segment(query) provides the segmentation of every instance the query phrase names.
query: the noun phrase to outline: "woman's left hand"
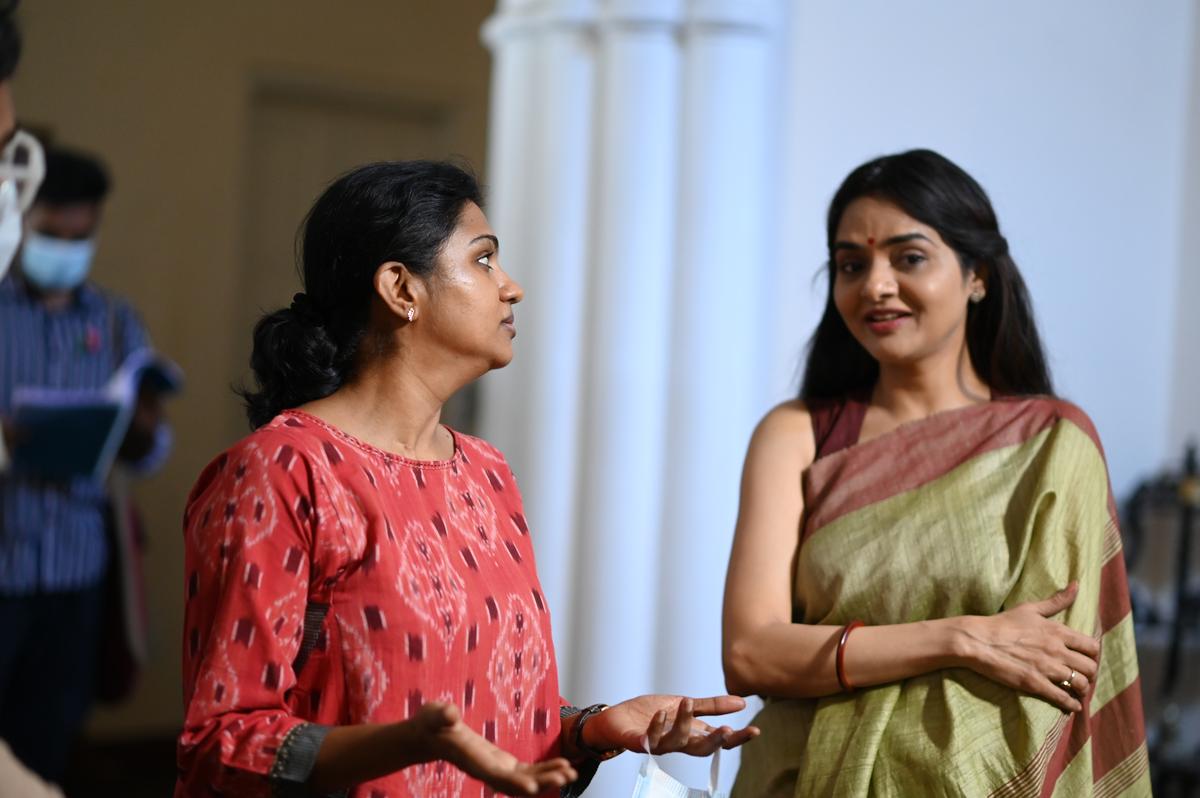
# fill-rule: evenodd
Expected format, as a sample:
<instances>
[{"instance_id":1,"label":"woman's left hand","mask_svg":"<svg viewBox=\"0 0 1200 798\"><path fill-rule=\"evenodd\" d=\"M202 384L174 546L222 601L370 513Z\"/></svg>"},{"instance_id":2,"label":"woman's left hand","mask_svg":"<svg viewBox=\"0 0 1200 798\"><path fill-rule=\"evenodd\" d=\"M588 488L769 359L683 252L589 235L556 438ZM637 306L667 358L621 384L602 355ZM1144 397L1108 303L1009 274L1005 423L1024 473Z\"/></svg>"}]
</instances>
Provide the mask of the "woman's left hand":
<instances>
[{"instance_id":1,"label":"woman's left hand","mask_svg":"<svg viewBox=\"0 0 1200 798\"><path fill-rule=\"evenodd\" d=\"M754 725L735 730L728 726L713 727L696 716L723 715L739 711L746 706L742 698L730 695L702 698L652 694L640 696L611 706L589 719L583 730L583 742L597 750L625 749L644 752L643 738L649 742L651 754L681 752L695 756L708 756L720 747L731 750L760 734Z\"/></svg>"}]
</instances>

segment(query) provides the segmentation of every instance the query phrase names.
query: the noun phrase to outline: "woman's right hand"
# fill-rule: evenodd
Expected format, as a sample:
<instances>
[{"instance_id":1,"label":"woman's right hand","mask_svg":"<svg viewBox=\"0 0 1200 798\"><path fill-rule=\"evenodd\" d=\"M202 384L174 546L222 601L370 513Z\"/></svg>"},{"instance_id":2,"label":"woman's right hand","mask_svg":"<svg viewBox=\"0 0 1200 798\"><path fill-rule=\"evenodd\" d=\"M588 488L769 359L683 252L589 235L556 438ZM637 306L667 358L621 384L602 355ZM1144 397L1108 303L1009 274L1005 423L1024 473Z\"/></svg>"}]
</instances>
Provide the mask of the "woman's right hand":
<instances>
[{"instance_id":1,"label":"woman's right hand","mask_svg":"<svg viewBox=\"0 0 1200 798\"><path fill-rule=\"evenodd\" d=\"M576 780L578 775L565 758L556 758L534 763L524 762L490 742L462 722L460 712L454 704L435 702L424 705L413 721L421 727L429 741L429 760L443 759L502 794L518 796L532 796L559 789Z\"/></svg>"},{"instance_id":2,"label":"woman's right hand","mask_svg":"<svg viewBox=\"0 0 1200 798\"><path fill-rule=\"evenodd\" d=\"M1100 650L1099 641L1050 618L1072 606L1078 593L1078 583L1071 583L1067 588L1042 601L1028 602L993 616L967 616L962 619L967 641L961 656L964 665L989 679L1043 699L1067 711L1081 711L1082 705L1078 699L1090 691L1096 675ZM1064 688L1061 683L1070 680L1071 690Z\"/></svg>"}]
</instances>

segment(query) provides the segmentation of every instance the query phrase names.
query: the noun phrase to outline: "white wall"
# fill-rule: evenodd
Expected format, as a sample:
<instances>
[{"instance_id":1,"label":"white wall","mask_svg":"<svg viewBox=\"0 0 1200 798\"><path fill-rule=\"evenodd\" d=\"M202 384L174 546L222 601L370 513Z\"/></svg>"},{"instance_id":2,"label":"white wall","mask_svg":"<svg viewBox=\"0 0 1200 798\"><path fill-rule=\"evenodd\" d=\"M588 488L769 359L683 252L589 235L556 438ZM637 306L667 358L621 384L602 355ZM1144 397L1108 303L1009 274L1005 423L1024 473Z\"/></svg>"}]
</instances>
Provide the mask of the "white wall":
<instances>
[{"instance_id":1,"label":"white wall","mask_svg":"<svg viewBox=\"0 0 1200 798\"><path fill-rule=\"evenodd\" d=\"M971 172L991 195L1010 246L1030 288L1059 392L1084 407L1100 429L1118 496L1177 456L1182 446L1167 436L1174 402L1176 432L1198 428L1196 402L1184 403L1182 397L1200 395L1200 378L1193 369L1189 386L1176 386L1174 371L1184 358L1192 363L1200 325L1193 316L1177 326L1176 292L1186 277L1198 300L1195 232L1190 262L1183 251L1185 176L1190 174L1192 220L1200 210L1195 143L1191 172L1185 171L1188 97L1200 84L1189 82L1198 6L1193 0L1135 3L1118 0L1014 0L985 3L794 0L788 73L793 83L785 98L787 142L780 251L795 273L782 275L777 385L790 387L799 349L819 315L824 283L810 281L824 256L823 217L829 198L848 170L871 157L920 146L939 150ZM1200 134L1193 108L1192 140Z\"/></svg>"},{"instance_id":2,"label":"white wall","mask_svg":"<svg viewBox=\"0 0 1200 798\"><path fill-rule=\"evenodd\" d=\"M1200 311L1196 310L1200 297L1200 223L1200 159L1200 6L1193 6L1190 82L1188 86L1189 106L1186 132L1187 152L1182 174L1184 181L1182 201L1177 213L1181 234L1176 260L1179 270L1174 337L1176 348L1174 363L1175 372L1170 432L1171 448L1169 454L1177 453L1180 441L1189 440L1200 445Z\"/></svg>"}]
</instances>

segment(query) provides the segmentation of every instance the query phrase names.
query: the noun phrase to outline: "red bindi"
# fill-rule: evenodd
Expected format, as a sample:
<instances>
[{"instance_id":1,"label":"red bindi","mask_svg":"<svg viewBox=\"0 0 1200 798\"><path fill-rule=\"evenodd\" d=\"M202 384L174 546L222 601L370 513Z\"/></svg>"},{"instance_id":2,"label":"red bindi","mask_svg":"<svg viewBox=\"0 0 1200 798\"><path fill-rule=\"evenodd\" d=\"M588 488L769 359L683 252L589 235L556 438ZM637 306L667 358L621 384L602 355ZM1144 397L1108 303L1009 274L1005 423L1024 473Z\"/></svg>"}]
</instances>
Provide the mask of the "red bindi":
<instances>
[{"instance_id":1,"label":"red bindi","mask_svg":"<svg viewBox=\"0 0 1200 798\"><path fill-rule=\"evenodd\" d=\"M875 242L875 240L873 237L869 237L867 240L869 246L874 246Z\"/></svg>"}]
</instances>

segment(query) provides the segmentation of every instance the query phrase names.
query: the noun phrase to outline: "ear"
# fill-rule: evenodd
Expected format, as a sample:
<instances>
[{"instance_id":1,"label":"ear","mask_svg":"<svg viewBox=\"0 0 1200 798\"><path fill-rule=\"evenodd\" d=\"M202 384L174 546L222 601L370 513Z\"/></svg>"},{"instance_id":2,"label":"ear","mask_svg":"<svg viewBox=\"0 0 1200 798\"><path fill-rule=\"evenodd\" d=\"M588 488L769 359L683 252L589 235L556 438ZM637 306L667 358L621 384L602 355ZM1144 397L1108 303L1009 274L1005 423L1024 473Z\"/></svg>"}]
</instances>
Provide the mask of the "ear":
<instances>
[{"instance_id":1,"label":"ear","mask_svg":"<svg viewBox=\"0 0 1200 798\"><path fill-rule=\"evenodd\" d=\"M968 275L967 283L969 292L972 293L981 292L986 293L987 289L988 265L981 263L972 268Z\"/></svg>"},{"instance_id":2,"label":"ear","mask_svg":"<svg viewBox=\"0 0 1200 798\"><path fill-rule=\"evenodd\" d=\"M402 262L388 261L378 267L374 276L374 290L390 313L398 319L410 320L410 310L414 320L429 293L423 280L411 272Z\"/></svg>"}]
</instances>

